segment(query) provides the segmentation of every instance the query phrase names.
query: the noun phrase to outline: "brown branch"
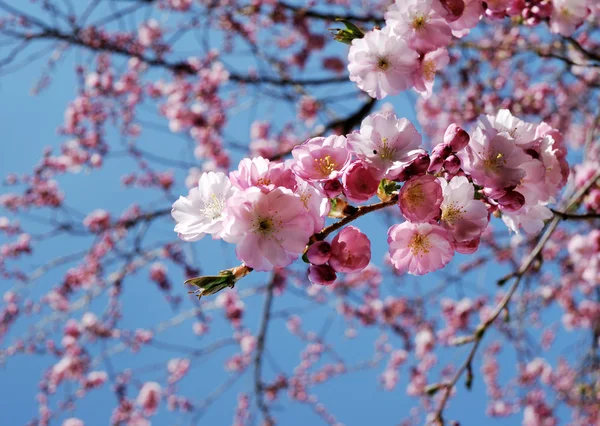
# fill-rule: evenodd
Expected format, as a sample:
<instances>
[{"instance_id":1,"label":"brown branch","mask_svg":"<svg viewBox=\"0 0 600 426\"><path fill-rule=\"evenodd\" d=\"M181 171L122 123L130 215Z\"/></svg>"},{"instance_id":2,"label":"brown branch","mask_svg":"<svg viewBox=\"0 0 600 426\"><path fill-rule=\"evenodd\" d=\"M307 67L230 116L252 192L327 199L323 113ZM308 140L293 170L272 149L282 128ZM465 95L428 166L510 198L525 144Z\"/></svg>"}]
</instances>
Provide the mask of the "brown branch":
<instances>
[{"instance_id":1,"label":"brown branch","mask_svg":"<svg viewBox=\"0 0 600 426\"><path fill-rule=\"evenodd\" d=\"M394 195L389 201L381 202L365 206L358 207L355 212L345 217L339 221L325 228L321 231L313 235L310 239L310 243L325 239L329 235L339 229L351 222L371 212L379 210L397 203L398 199L398 195Z\"/></svg>"},{"instance_id":2,"label":"brown branch","mask_svg":"<svg viewBox=\"0 0 600 426\"><path fill-rule=\"evenodd\" d=\"M283 8L297 13L302 16L333 22L340 19L356 22L382 24L386 21L381 16L369 15L364 15L366 16L349 14L344 15L320 12L303 7L296 6L280 1L277 5Z\"/></svg>"},{"instance_id":3,"label":"brown branch","mask_svg":"<svg viewBox=\"0 0 600 426\"><path fill-rule=\"evenodd\" d=\"M600 213L577 214L572 214L552 209L551 210L552 212L563 220L591 220L600 219Z\"/></svg>"},{"instance_id":4,"label":"brown branch","mask_svg":"<svg viewBox=\"0 0 600 426\"><path fill-rule=\"evenodd\" d=\"M264 399L264 386L262 380L262 365L267 333L271 315L274 288L277 280L277 273L275 272L267 288L266 296L257 340L256 353L254 359L254 388L256 396L256 403L263 416L267 426L271 426L275 424L274 420L270 414L269 409Z\"/></svg>"},{"instance_id":5,"label":"brown branch","mask_svg":"<svg viewBox=\"0 0 600 426\"><path fill-rule=\"evenodd\" d=\"M182 74L195 75L197 72L194 67L185 61L174 62L170 62L165 59L157 57L148 57L139 52L112 43L108 40L103 40L96 45L91 45L84 40L76 33L70 34L62 32L56 29L49 28L44 25L40 27L44 30L36 34L24 34L12 33L12 36L21 38L24 40L30 40L41 39L61 41L93 51L110 53L122 56L132 57L138 59L151 67L162 68L166 69L176 74ZM266 77L268 76L258 77L244 75L229 71L229 81L247 84L267 84L284 87L287 86L316 86L339 83L347 83L349 80L347 75L331 77L306 79L278 78Z\"/></svg>"}]
</instances>

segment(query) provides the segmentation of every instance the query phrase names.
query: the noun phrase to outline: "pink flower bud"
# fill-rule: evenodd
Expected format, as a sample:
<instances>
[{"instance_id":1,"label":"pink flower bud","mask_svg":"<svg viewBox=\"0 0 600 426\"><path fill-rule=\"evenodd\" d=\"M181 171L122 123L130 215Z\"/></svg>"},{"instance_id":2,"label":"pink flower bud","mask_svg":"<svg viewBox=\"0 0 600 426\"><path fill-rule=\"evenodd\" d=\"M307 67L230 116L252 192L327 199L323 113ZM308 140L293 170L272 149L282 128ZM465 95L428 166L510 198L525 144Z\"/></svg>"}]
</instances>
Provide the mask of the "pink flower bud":
<instances>
[{"instance_id":1,"label":"pink flower bud","mask_svg":"<svg viewBox=\"0 0 600 426\"><path fill-rule=\"evenodd\" d=\"M511 211L516 211L520 209L525 203L525 197L520 193L516 191L508 191L506 194L497 200L502 210Z\"/></svg>"},{"instance_id":2,"label":"pink flower bud","mask_svg":"<svg viewBox=\"0 0 600 426\"><path fill-rule=\"evenodd\" d=\"M443 200L443 194L441 186L438 179L431 175L424 175L413 177L404 184L400 191L399 198L399 206L406 219L412 222L428 222L437 221L441 215L441 211L440 207Z\"/></svg>"},{"instance_id":3,"label":"pink flower bud","mask_svg":"<svg viewBox=\"0 0 600 426\"><path fill-rule=\"evenodd\" d=\"M453 22L461 17L465 9L465 0L439 0L441 4L445 10L448 14L447 16L444 16L447 22Z\"/></svg>"},{"instance_id":4,"label":"pink flower bud","mask_svg":"<svg viewBox=\"0 0 600 426\"><path fill-rule=\"evenodd\" d=\"M338 197L341 193L343 188L342 184L339 180L335 179L336 180L330 180L324 183L323 188L324 193L327 197L332 199Z\"/></svg>"},{"instance_id":5,"label":"pink flower bud","mask_svg":"<svg viewBox=\"0 0 600 426\"><path fill-rule=\"evenodd\" d=\"M433 148L431 156L430 164L427 171L430 173L435 173L439 172L443 165L446 158L452 154L452 150L451 146L445 143L440 143Z\"/></svg>"},{"instance_id":6,"label":"pink flower bud","mask_svg":"<svg viewBox=\"0 0 600 426\"><path fill-rule=\"evenodd\" d=\"M366 201L374 195L377 191L379 183L379 180L374 177L377 173L360 161L356 161L347 168L342 178L343 188L343 192L349 200L356 202L362 202Z\"/></svg>"},{"instance_id":7,"label":"pink flower bud","mask_svg":"<svg viewBox=\"0 0 600 426\"><path fill-rule=\"evenodd\" d=\"M331 246L328 242L324 241L318 241L310 246L307 251L307 257L310 263L314 265L322 265L328 262L331 255Z\"/></svg>"},{"instance_id":8,"label":"pink flower bud","mask_svg":"<svg viewBox=\"0 0 600 426\"><path fill-rule=\"evenodd\" d=\"M324 285L329 285L334 283L337 277L335 270L331 266L327 265L310 265L308 275L310 281L315 284Z\"/></svg>"},{"instance_id":9,"label":"pink flower bud","mask_svg":"<svg viewBox=\"0 0 600 426\"><path fill-rule=\"evenodd\" d=\"M413 161L401 171L395 181L405 181L414 176L422 175L428 171L430 164L430 158L428 154L423 151L423 153L418 154Z\"/></svg>"},{"instance_id":10,"label":"pink flower bud","mask_svg":"<svg viewBox=\"0 0 600 426\"><path fill-rule=\"evenodd\" d=\"M444 162L444 168L447 172L451 174L455 174L459 170L461 166L461 162L459 158L455 155L450 155Z\"/></svg>"},{"instance_id":11,"label":"pink flower bud","mask_svg":"<svg viewBox=\"0 0 600 426\"><path fill-rule=\"evenodd\" d=\"M334 270L338 272L356 272L362 270L369 264L371 257L371 244L369 238L357 228L352 226L347 226L339 232L333 240L331 246L331 256L329 263Z\"/></svg>"},{"instance_id":12,"label":"pink flower bud","mask_svg":"<svg viewBox=\"0 0 600 426\"><path fill-rule=\"evenodd\" d=\"M455 242L455 248L456 252L463 254L471 254L477 251L480 241L480 237L479 237L469 241L457 242Z\"/></svg>"},{"instance_id":13,"label":"pink flower bud","mask_svg":"<svg viewBox=\"0 0 600 426\"><path fill-rule=\"evenodd\" d=\"M451 146L452 152L457 152L461 150L469 144L470 138L469 134L457 125L453 123L447 129L444 135L444 143Z\"/></svg>"}]
</instances>

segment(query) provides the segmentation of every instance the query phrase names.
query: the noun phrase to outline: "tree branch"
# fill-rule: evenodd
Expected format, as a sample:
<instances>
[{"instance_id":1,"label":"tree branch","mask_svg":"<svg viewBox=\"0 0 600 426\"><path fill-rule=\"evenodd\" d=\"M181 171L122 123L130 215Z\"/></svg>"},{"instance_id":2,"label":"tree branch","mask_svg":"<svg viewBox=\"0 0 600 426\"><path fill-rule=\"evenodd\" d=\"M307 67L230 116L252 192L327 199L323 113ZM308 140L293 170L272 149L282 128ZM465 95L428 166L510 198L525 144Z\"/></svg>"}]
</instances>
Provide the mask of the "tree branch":
<instances>
[{"instance_id":1,"label":"tree branch","mask_svg":"<svg viewBox=\"0 0 600 426\"><path fill-rule=\"evenodd\" d=\"M256 353L254 359L254 388L256 396L256 403L264 418L267 426L271 426L276 424L270 414L269 409L264 399L264 389L262 381L262 365L267 333L271 315L273 294L277 277L277 273L273 273L272 279L267 288L266 296L257 340Z\"/></svg>"},{"instance_id":2,"label":"tree branch","mask_svg":"<svg viewBox=\"0 0 600 426\"><path fill-rule=\"evenodd\" d=\"M452 390L465 371L472 371L472 363L485 333L507 306L518 287L523 277L528 271L535 260L541 253L545 245L563 218L559 215L555 214L551 221L533 249L516 272L511 276L516 278L507 293L496 307L488 319L479 324L474 334L462 340L462 343L474 342L465 361L456 372L450 381L437 386L436 389L441 389L443 393L438 408L435 413L434 422L439 425L444 425L443 412L452 391ZM587 183L572 195L564 205L566 211L579 201L583 196L600 178L600 169Z\"/></svg>"}]
</instances>

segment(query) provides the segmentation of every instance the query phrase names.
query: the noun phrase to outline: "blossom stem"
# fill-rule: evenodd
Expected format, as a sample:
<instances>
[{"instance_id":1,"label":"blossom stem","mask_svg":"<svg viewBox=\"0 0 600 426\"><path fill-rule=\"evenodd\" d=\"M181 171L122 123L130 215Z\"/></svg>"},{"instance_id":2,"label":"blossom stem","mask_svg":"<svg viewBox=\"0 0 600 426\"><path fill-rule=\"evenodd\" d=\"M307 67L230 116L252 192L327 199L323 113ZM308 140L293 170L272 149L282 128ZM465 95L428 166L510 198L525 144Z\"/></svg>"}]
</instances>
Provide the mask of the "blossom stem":
<instances>
[{"instance_id":1,"label":"blossom stem","mask_svg":"<svg viewBox=\"0 0 600 426\"><path fill-rule=\"evenodd\" d=\"M358 207L354 213L349 215L337 222L325 228L321 231L313 235L310 239L310 244L325 239L329 235L347 224L368 213L379 210L397 203L398 199L398 195L396 193L389 201L381 202L365 206Z\"/></svg>"}]
</instances>

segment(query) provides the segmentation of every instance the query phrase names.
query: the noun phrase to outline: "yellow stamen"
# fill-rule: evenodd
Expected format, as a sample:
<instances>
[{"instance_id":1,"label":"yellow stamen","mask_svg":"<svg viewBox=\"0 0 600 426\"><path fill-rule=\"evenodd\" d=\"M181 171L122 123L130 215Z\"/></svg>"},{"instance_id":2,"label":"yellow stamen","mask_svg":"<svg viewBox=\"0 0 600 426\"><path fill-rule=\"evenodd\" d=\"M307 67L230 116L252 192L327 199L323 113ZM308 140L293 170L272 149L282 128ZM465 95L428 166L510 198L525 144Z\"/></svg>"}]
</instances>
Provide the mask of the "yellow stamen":
<instances>
[{"instance_id":1,"label":"yellow stamen","mask_svg":"<svg viewBox=\"0 0 600 426\"><path fill-rule=\"evenodd\" d=\"M486 169L490 171L497 172L500 168L506 164L506 160L502 153L489 153L486 157L483 162Z\"/></svg>"},{"instance_id":2,"label":"yellow stamen","mask_svg":"<svg viewBox=\"0 0 600 426\"><path fill-rule=\"evenodd\" d=\"M462 215L465 211L460 209L456 202L452 202L447 206L442 209L442 215L441 220L450 224L453 224L461 219Z\"/></svg>"},{"instance_id":3,"label":"yellow stamen","mask_svg":"<svg viewBox=\"0 0 600 426\"><path fill-rule=\"evenodd\" d=\"M423 75L426 81L433 81L435 77L436 71L437 71L436 66L433 60L428 60L423 62L422 69Z\"/></svg>"},{"instance_id":4,"label":"yellow stamen","mask_svg":"<svg viewBox=\"0 0 600 426\"><path fill-rule=\"evenodd\" d=\"M388 60L385 58L379 58L378 63L378 68L383 71L385 71L389 68L390 64Z\"/></svg>"},{"instance_id":5,"label":"yellow stamen","mask_svg":"<svg viewBox=\"0 0 600 426\"><path fill-rule=\"evenodd\" d=\"M380 158L384 160L388 160L392 159L395 152L395 149L389 146L388 143L388 138L384 137L382 139L382 145L380 149L379 154Z\"/></svg>"},{"instance_id":6,"label":"yellow stamen","mask_svg":"<svg viewBox=\"0 0 600 426\"><path fill-rule=\"evenodd\" d=\"M332 159L330 155L326 155L324 158L314 159L314 160L316 164L316 169L324 176L328 176L331 172L335 170L336 166L336 164Z\"/></svg>"},{"instance_id":7,"label":"yellow stamen","mask_svg":"<svg viewBox=\"0 0 600 426\"><path fill-rule=\"evenodd\" d=\"M425 254L429 253L431 246L429 242L427 237L419 234L415 234L412 239L408 246L411 250L413 255L418 256L422 256Z\"/></svg>"},{"instance_id":8,"label":"yellow stamen","mask_svg":"<svg viewBox=\"0 0 600 426\"><path fill-rule=\"evenodd\" d=\"M413 29L418 30L422 29L425 25L427 21L426 17L423 15L417 15L414 19L412 23L412 25Z\"/></svg>"}]
</instances>

